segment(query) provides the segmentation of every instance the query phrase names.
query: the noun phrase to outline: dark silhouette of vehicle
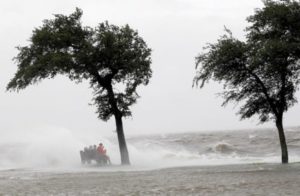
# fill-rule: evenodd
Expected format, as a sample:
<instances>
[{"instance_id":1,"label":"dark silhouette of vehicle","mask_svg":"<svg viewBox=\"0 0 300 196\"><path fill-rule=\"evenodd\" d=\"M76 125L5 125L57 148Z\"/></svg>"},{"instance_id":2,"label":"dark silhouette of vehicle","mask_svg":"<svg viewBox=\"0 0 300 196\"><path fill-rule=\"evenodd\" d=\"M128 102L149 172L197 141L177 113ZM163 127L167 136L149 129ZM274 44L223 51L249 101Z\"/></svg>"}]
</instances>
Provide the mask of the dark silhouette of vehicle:
<instances>
[{"instance_id":1,"label":"dark silhouette of vehicle","mask_svg":"<svg viewBox=\"0 0 300 196\"><path fill-rule=\"evenodd\" d=\"M101 154L97 151L96 146L90 146L89 148L85 147L83 151L82 149L80 152L81 163L84 164L93 164L91 163L95 162L101 166L108 165L108 162L109 163L106 155Z\"/></svg>"}]
</instances>

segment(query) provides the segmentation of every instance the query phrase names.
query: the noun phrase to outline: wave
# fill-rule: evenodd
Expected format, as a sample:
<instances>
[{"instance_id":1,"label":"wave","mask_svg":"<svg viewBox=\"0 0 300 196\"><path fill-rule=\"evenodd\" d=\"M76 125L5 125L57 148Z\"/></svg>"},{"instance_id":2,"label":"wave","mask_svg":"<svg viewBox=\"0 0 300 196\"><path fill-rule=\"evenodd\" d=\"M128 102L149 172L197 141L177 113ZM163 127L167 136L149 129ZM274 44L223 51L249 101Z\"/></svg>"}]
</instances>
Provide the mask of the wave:
<instances>
[{"instance_id":1,"label":"wave","mask_svg":"<svg viewBox=\"0 0 300 196\"><path fill-rule=\"evenodd\" d=\"M218 153L226 154L235 153L237 151L233 145L232 147L232 145L225 142L218 142L218 143L214 145L215 146L209 148L207 151L211 153L213 152Z\"/></svg>"},{"instance_id":2,"label":"wave","mask_svg":"<svg viewBox=\"0 0 300 196\"><path fill-rule=\"evenodd\" d=\"M228 164L262 162L280 162L280 149L277 137L273 130L252 130L250 131L220 132L206 133L193 133L171 134L144 136L134 136L127 139L128 148L132 165L136 168L157 168L179 166ZM99 136L91 136L89 140L85 139L80 135L76 135L67 129L52 128L44 131L32 131L20 138L16 142L16 137L6 137L5 140L0 141L0 169L17 168L73 168L82 169L80 162L79 151L88 145L97 144L101 141L106 146L109 156L114 164L120 164L120 157L118 143L116 138L107 138ZM287 135L291 161L300 161L300 132L294 130L287 132Z\"/></svg>"}]
</instances>

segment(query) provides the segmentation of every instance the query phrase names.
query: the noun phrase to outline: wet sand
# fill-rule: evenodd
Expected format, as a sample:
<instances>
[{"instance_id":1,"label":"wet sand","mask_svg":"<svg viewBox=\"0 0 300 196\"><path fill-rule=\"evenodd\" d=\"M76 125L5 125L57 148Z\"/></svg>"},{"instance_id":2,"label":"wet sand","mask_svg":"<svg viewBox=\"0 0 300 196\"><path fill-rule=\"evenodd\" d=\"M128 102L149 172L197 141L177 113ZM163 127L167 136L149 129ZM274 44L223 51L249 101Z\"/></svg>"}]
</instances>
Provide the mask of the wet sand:
<instances>
[{"instance_id":1,"label":"wet sand","mask_svg":"<svg viewBox=\"0 0 300 196\"><path fill-rule=\"evenodd\" d=\"M80 171L48 171L24 170L8 170L0 172L0 195L229 195L299 195L300 191L300 163L294 163L289 165L273 164L256 164L238 165L216 166L194 167L184 167L142 171L109 171L95 168L93 171Z\"/></svg>"}]
</instances>

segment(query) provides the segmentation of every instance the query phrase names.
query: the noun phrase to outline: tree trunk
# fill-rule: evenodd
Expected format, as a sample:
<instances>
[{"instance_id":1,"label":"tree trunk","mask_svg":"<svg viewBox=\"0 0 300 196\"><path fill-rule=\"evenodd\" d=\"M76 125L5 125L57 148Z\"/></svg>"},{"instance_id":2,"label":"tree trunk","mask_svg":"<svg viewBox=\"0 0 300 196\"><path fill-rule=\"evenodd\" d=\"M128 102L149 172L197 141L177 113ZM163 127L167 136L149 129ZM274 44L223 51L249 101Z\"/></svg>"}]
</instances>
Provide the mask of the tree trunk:
<instances>
[{"instance_id":1,"label":"tree trunk","mask_svg":"<svg viewBox=\"0 0 300 196\"><path fill-rule=\"evenodd\" d=\"M115 119L119 145L119 147L121 158L121 164L124 165L129 165L130 163L129 158L129 154L127 148L125 137L123 129L122 116L122 114L117 105L117 103L114 92L112 87L112 83L111 79L113 76L109 79L101 78L97 70L93 70L92 69L91 74L94 75L100 86L101 86L107 90L108 95L109 99L109 103L112 109Z\"/></svg>"},{"instance_id":2,"label":"tree trunk","mask_svg":"<svg viewBox=\"0 0 300 196\"><path fill-rule=\"evenodd\" d=\"M128 165L130 164L128 151L127 148L125 137L123 129L122 117L118 115L114 115L115 117L115 119L117 130L118 139L120 152L121 157L121 161L122 165Z\"/></svg>"},{"instance_id":3,"label":"tree trunk","mask_svg":"<svg viewBox=\"0 0 300 196\"><path fill-rule=\"evenodd\" d=\"M127 148L125 137L123 129L122 116L122 114L117 105L117 104L112 86L110 85L108 85L106 89L107 89L109 97L109 102L112 108L115 118L117 135L118 135L119 148L121 157L121 164L124 165L129 165L130 163L129 158L129 154Z\"/></svg>"},{"instance_id":4,"label":"tree trunk","mask_svg":"<svg viewBox=\"0 0 300 196\"><path fill-rule=\"evenodd\" d=\"M288 163L288 151L285 137L284 130L282 122L282 118L280 118L276 120L276 125L278 130L280 143L281 147L282 157L282 163L284 164Z\"/></svg>"}]
</instances>

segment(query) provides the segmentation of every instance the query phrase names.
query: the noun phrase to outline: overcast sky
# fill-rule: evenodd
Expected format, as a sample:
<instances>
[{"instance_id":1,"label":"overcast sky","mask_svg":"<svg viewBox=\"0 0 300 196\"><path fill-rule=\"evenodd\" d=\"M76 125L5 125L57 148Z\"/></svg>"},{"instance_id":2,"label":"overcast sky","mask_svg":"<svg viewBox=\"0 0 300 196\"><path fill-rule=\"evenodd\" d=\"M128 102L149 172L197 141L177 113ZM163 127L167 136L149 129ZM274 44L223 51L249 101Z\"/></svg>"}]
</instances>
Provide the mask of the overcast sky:
<instances>
[{"instance_id":1,"label":"overcast sky","mask_svg":"<svg viewBox=\"0 0 300 196\"><path fill-rule=\"evenodd\" d=\"M222 99L215 95L223 89L220 84L210 83L203 89L192 88L192 81L195 74L194 57L201 52L206 43L216 41L218 37L224 33L224 25L231 30L236 37L244 39L244 30L247 25L245 18L253 13L254 9L262 6L262 2L258 0L84 0L51 0L46 1L38 0L10 0L8 1L0 1L0 40L0 134L0 138L8 132L23 133L40 127L54 127L68 129L75 133L80 132L95 132L105 135L112 135L115 128L113 119L108 122L103 122L96 117L95 107L87 105L91 102L92 95L87 83L75 84L64 77L60 76L53 79L45 80L18 93L5 91L5 87L16 71L16 64L11 60L19 52L14 48L19 45L23 46L27 44L33 29L41 25L43 20L53 18L53 14L71 14L77 6L83 10L83 24L94 27L100 22L107 20L113 24L120 25L129 24L133 29L137 29L139 33L153 50L152 57L153 76L148 86L139 88L138 91L141 97L136 105L132 107L133 117L124 120L125 134L178 132L189 131L245 129L250 129L264 127L274 127L273 122L257 126L258 122L256 118L242 121L235 114L238 110L233 105L229 105L225 108L221 107ZM299 126L300 107L298 103L285 116L285 126Z\"/></svg>"}]
</instances>

